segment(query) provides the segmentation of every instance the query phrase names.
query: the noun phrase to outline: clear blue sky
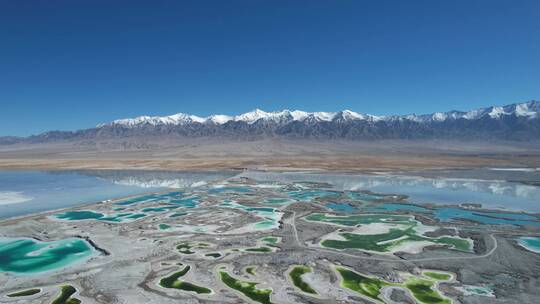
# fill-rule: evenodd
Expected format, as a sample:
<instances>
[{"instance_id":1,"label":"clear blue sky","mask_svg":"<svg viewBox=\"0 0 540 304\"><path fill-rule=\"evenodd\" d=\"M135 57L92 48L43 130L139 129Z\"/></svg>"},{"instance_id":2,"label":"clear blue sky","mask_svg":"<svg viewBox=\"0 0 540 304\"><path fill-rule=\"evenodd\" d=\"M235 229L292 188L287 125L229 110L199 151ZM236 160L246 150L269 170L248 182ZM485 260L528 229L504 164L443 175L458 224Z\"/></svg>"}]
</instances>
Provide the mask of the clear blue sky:
<instances>
[{"instance_id":1,"label":"clear blue sky","mask_svg":"<svg viewBox=\"0 0 540 304\"><path fill-rule=\"evenodd\" d=\"M346 109L373 114L426 113L540 99L540 1L511 0L415 1L261 1L257 0L181 1L72 1L7 1L0 1L0 135L26 135L54 129L73 129L91 127L100 122L145 114L166 115L181 112L203 115L215 113L234 114L257 108L274 111L283 108L326 111Z\"/></svg>"}]
</instances>

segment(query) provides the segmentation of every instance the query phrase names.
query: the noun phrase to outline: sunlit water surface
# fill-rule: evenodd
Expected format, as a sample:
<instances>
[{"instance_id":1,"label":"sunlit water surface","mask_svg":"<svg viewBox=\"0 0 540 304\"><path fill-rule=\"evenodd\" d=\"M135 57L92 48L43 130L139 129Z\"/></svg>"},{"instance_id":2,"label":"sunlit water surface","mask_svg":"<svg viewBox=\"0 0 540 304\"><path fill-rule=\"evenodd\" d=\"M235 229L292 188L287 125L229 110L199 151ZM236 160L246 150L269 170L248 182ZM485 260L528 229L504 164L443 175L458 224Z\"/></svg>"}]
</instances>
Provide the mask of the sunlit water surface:
<instances>
[{"instance_id":1,"label":"sunlit water surface","mask_svg":"<svg viewBox=\"0 0 540 304\"><path fill-rule=\"evenodd\" d=\"M230 177L234 173L222 172L196 173L184 172L140 171L58 171L52 172L30 171L0 171L0 218L5 218L29 214L44 211L70 207L107 200L167 189L188 187Z\"/></svg>"},{"instance_id":2,"label":"sunlit water surface","mask_svg":"<svg viewBox=\"0 0 540 304\"><path fill-rule=\"evenodd\" d=\"M432 178L386 175L363 175L329 174L283 173L246 172L242 175L259 180L274 180L286 182L306 181L331 183L337 190L366 190L378 193L395 194L401 194L409 196L408 202L419 204L456 205L466 203L480 203L483 208L494 209L503 209L515 211L522 211L536 213L540 213L540 187L513 182L451 178Z\"/></svg>"}]
</instances>

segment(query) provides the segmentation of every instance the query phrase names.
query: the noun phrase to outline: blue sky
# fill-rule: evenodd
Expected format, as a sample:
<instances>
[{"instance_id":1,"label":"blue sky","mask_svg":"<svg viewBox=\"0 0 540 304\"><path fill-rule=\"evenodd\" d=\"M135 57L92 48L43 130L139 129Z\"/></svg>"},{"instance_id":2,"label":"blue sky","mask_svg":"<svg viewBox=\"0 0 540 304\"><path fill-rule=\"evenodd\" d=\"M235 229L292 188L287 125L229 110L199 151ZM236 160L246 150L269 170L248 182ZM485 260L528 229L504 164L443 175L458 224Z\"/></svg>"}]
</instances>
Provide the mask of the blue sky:
<instances>
[{"instance_id":1,"label":"blue sky","mask_svg":"<svg viewBox=\"0 0 540 304\"><path fill-rule=\"evenodd\" d=\"M257 0L235 1L52 1L0 1L0 135L27 135L55 129L65 130L91 127L100 122L146 114L165 115L184 112L203 116L214 113L235 114L258 108L270 111L286 108L313 111L332 111L346 109L378 115L389 114L425 113L455 109L462 110L494 104L504 104L540 98L540 1L465 0L461 1L261 1Z\"/></svg>"}]
</instances>

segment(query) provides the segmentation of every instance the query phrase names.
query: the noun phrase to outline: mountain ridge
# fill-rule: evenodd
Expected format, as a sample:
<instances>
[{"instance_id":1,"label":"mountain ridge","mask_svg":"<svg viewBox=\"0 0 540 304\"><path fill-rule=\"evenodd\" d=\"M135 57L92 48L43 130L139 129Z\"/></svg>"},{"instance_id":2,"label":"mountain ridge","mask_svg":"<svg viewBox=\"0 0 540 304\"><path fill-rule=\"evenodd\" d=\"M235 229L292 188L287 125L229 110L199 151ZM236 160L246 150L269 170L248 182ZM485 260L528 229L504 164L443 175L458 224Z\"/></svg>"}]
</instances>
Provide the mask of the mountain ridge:
<instances>
[{"instance_id":1,"label":"mountain ridge","mask_svg":"<svg viewBox=\"0 0 540 304\"><path fill-rule=\"evenodd\" d=\"M96 124L96 128L115 125L121 125L129 127L139 126L143 124L160 125L179 125L193 123L211 123L222 124L232 121L243 121L251 124L261 119L265 120L282 121L302 121L311 117L321 121L330 121L338 117L344 120L371 120L376 121L401 120L406 119L420 122L428 120L441 121L449 119L457 119L461 118L469 120L476 119L484 115L488 115L492 118L499 118L504 115L513 115L534 118L539 117L540 107L540 101L533 100L528 102L474 109L466 112L454 110L446 112L437 112L430 114L415 114L399 115L379 116L355 112L348 109L336 112L309 112L298 110L290 110L286 109L279 111L266 112L257 108L249 112L233 116L220 114L216 114L206 117L202 117L183 113L179 113L168 116L140 116L133 118L118 119L108 123Z\"/></svg>"},{"instance_id":2,"label":"mountain ridge","mask_svg":"<svg viewBox=\"0 0 540 304\"><path fill-rule=\"evenodd\" d=\"M99 124L94 128L71 131L51 131L23 138L10 136L0 137L0 144L35 143L78 140L83 141L135 138L164 137L173 139L184 138L214 137L247 140L262 138L284 137L288 138L365 140L386 139L458 139L513 140L524 141L540 139L540 101L533 101L481 108L468 111L451 111L417 115L418 114L378 116L346 110L335 112L308 112L297 110L285 110L268 112L258 109L234 116L218 114L202 117L181 113L168 116L141 116L133 118L118 119L111 122Z\"/></svg>"}]
</instances>

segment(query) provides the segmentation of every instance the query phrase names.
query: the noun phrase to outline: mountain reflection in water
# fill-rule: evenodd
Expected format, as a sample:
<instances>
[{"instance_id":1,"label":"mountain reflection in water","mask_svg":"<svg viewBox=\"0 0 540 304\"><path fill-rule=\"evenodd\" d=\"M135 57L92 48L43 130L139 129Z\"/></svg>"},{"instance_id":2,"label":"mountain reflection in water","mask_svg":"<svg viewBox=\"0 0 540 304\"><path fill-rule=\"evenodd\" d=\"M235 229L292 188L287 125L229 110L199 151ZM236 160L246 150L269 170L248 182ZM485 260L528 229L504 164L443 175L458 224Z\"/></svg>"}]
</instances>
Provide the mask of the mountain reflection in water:
<instances>
[{"instance_id":1,"label":"mountain reflection in water","mask_svg":"<svg viewBox=\"0 0 540 304\"><path fill-rule=\"evenodd\" d=\"M286 182L305 181L321 182L332 184L334 188L341 190L366 190L379 193L394 194L403 194L409 196L409 202L423 204L431 203L440 205L470 203L480 203L486 208L516 210L536 213L540 212L540 187L513 182L493 180L483 180L452 178L435 178L389 175L360 175L338 174L276 173L256 172L244 172L242 176L248 177L260 180L274 180Z\"/></svg>"}]
</instances>

